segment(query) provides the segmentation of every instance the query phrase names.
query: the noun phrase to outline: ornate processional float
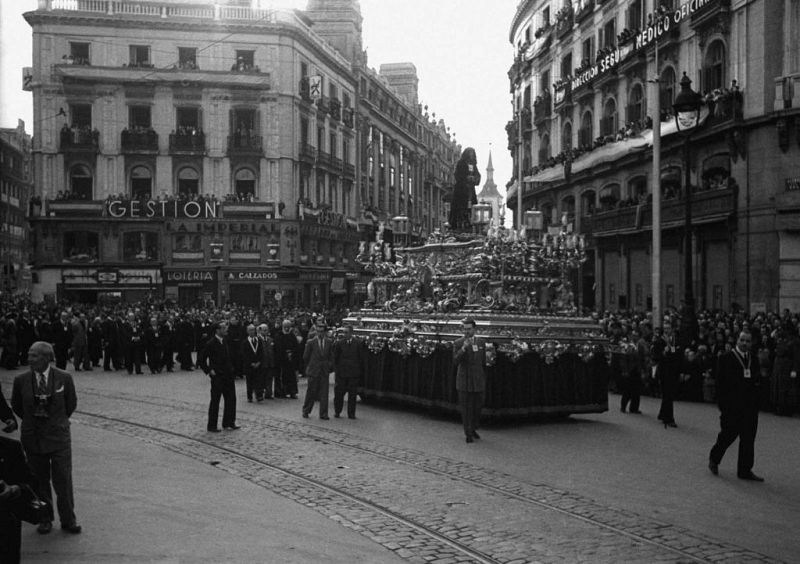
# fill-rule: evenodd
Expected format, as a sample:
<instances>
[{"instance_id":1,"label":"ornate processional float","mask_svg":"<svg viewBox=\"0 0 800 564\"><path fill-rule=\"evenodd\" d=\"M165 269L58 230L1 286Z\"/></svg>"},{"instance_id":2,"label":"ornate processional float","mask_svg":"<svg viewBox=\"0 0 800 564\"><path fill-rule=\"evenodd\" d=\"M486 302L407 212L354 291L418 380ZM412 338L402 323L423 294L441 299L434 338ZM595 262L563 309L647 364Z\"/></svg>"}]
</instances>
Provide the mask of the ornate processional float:
<instances>
[{"instance_id":1,"label":"ornate processional float","mask_svg":"<svg viewBox=\"0 0 800 564\"><path fill-rule=\"evenodd\" d=\"M395 248L379 231L376 243L362 243L357 261L374 276L368 286L368 298L361 311L347 320L369 346L367 375L360 395L367 400L383 400L453 412L457 411L451 341L461 336L461 320L468 315L477 322L477 334L487 340L489 364L484 415L506 417L607 411L607 366L603 349L607 341L596 320L578 315L570 279L586 258L584 237L573 233L564 218L561 226L541 230L541 212L531 211L526 220L532 227L520 231L478 223L474 233L433 233L422 246ZM394 218L395 233L407 229L407 217ZM481 219L481 204L472 206L472 218Z\"/></svg>"}]
</instances>

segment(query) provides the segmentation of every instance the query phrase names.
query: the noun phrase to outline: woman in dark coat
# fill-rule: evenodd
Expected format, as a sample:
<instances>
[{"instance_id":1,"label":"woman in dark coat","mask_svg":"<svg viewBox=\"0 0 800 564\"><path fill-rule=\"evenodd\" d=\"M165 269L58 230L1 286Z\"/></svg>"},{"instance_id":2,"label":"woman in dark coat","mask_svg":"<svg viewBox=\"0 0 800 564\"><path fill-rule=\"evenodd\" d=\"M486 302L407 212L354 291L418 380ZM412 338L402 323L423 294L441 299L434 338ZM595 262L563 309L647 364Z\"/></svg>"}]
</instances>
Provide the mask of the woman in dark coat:
<instances>
[{"instance_id":1,"label":"woman in dark coat","mask_svg":"<svg viewBox=\"0 0 800 564\"><path fill-rule=\"evenodd\" d=\"M475 188L481 181L481 176L477 168L477 160L475 150L469 146L463 152L454 172L455 184L452 197L449 220L451 231L467 231L471 230L470 210L472 205L477 203Z\"/></svg>"}]
</instances>

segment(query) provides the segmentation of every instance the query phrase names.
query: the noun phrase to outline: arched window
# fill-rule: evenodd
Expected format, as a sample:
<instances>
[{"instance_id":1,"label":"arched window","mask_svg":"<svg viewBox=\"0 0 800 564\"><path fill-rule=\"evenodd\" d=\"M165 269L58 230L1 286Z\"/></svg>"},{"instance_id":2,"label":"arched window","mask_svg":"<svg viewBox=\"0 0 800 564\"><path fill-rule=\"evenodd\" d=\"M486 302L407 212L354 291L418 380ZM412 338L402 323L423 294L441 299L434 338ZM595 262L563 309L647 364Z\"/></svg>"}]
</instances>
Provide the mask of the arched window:
<instances>
[{"instance_id":1,"label":"arched window","mask_svg":"<svg viewBox=\"0 0 800 564\"><path fill-rule=\"evenodd\" d=\"M627 109L626 122L632 122L637 123L644 119L645 114L644 95L643 89L641 84L637 82L630 91L629 100L629 104Z\"/></svg>"},{"instance_id":2,"label":"arched window","mask_svg":"<svg viewBox=\"0 0 800 564\"><path fill-rule=\"evenodd\" d=\"M130 173L130 178L131 198L139 200L146 200L152 198L152 174L149 168L144 166L134 166Z\"/></svg>"},{"instance_id":3,"label":"arched window","mask_svg":"<svg viewBox=\"0 0 800 564\"><path fill-rule=\"evenodd\" d=\"M572 147L572 124L568 121L564 126L562 132L562 151L569 151Z\"/></svg>"},{"instance_id":4,"label":"arched window","mask_svg":"<svg viewBox=\"0 0 800 564\"><path fill-rule=\"evenodd\" d=\"M676 94L676 75L673 67L666 67L662 73L660 79L660 104L662 120L663 122L672 112L672 107Z\"/></svg>"},{"instance_id":5,"label":"arched window","mask_svg":"<svg viewBox=\"0 0 800 564\"><path fill-rule=\"evenodd\" d=\"M620 185L617 183L613 183L605 186L600 190L599 199L602 209L605 210L615 208L620 200Z\"/></svg>"},{"instance_id":6,"label":"arched window","mask_svg":"<svg viewBox=\"0 0 800 564\"><path fill-rule=\"evenodd\" d=\"M663 200L672 199L679 197L681 192L682 172L681 168L676 166L672 166L661 170L661 191Z\"/></svg>"},{"instance_id":7,"label":"arched window","mask_svg":"<svg viewBox=\"0 0 800 564\"><path fill-rule=\"evenodd\" d=\"M616 102L613 98L609 98L606 102L603 109L603 116L600 122L600 132L601 136L612 136L616 134L617 126L617 121Z\"/></svg>"},{"instance_id":8,"label":"arched window","mask_svg":"<svg viewBox=\"0 0 800 564\"><path fill-rule=\"evenodd\" d=\"M545 135L541 138L541 142L538 157L538 161L540 166L545 165L551 155L550 140L549 135Z\"/></svg>"},{"instance_id":9,"label":"arched window","mask_svg":"<svg viewBox=\"0 0 800 564\"><path fill-rule=\"evenodd\" d=\"M234 186L236 196L241 200L252 200L255 196L256 175L250 168L241 168L234 174Z\"/></svg>"},{"instance_id":10,"label":"arched window","mask_svg":"<svg viewBox=\"0 0 800 564\"><path fill-rule=\"evenodd\" d=\"M92 173L89 167L84 165L74 165L70 171L70 187L71 197L75 199L83 199L88 200L92 199L93 193L93 180Z\"/></svg>"},{"instance_id":11,"label":"arched window","mask_svg":"<svg viewBox=\"0 0 800 564\"><path fill-rule=\"evenodd\" d=\"M591 111L586 111L583 115L581 121L581 126L579 132L579 147L583 149L591 149L594 137L593 132L593 117Z\"/></svg>"},{"instance_id":12,"label":"arched window","mask_svg":"<svg viewBox=\"0 0 800 564\"><path fill-rule=\"evenodd\" d=\"M707 93L713 92L716 89L722 89L725 84L725 46L721 40L715 40L709 45L705 56L702 74L703 90Z\"/></svg>"},{"instance_id":13,"label":"arched window","mask_svg":"<svg viewBox=\"0 0 800 564\"><path fill-rule=\"evenodd\" d=\"M581 205L582 215L586 216L595 214L596 208L596 194L594 190L587 190L581 194Z\"/></svg>"},{"instance_id":14,"label":"arched window","mask_svg":"<svg viewBox=\"0 0 800 564\"><path fill-rule=\"evenodd\" d=\"M183 196L198 195L200 187L199 182L200 176L196 169L187 166L182 168L178 171L177 180L178 195Z\"/></svg>"},{"instance_id":15,"label":"arched window","mask_svg":"<svg viewBox=\"0 0 800 564\"><path fill-rule=\"evenodd\" d=\"M554 216L557 211L556 207L551 203L546 203L541 206L541 210L543 214L543 226L545 229L556 222Z\"/></svg>"},{"instance_id":16,"label":"arched window","mask_svg":"<svg viewBox=\"0 0 800 564\"><path fill-rule=\"evenodd\" d=\"M632 204L636 204L643 203L647 196L648 191L647 180L646 176L642 175L631 179L628 183L628 195Z\"/></svg>"},{"instance_id":17,"label":"arched window","mask_svg":"<svg viewBox=\"0 0 800 564\"><path fill-rule=\"evenodd\" d=\"M560 209L562 217L566 214L568 223L574 222L575 212L575 197L571 195L563 198L561 201Z\"/></svg>"}]
</instances>

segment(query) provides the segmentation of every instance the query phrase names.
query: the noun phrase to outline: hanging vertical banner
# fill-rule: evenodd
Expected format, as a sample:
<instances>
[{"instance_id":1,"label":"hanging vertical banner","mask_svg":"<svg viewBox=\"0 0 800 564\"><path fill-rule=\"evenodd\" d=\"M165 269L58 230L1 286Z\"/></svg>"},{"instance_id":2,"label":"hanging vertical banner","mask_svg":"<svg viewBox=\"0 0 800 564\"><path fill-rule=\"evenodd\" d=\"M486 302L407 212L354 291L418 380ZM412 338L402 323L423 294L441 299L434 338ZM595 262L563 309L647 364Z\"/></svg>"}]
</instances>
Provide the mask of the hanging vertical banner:
<instances>
[{"instance_id":1,"label":"hanging vertical banner","mask_svg":"<svg viewBox=\"0 0 800 564\"><path fill-rule=\"evenodd\" d=\"M210 262L223 262L223 243L216 242L218 243L210 243Z\"/></svg>"}]
</instances>

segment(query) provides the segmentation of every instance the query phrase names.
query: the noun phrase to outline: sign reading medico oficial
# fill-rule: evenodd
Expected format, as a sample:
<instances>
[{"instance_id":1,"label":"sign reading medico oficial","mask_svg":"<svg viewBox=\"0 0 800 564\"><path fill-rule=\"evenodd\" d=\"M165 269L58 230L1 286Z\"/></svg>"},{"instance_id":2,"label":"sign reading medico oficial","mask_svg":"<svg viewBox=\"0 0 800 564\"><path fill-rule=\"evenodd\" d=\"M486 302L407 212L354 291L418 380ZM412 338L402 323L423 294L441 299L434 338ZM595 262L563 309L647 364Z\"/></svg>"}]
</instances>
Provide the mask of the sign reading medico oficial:
<instances>
[{"instance_id":1,"label":"sign reading medico oficial","mask_svg":"<svg viewBox=\"0 0 800 564\"><path fill-rule=\"evenodd\" d=\"M133 219L140 218L173 218L206 219L217 218L220 207L220 202L214 201L194 201L186 200L182 201L176 200L169 201L143 200L111 200L106 203L106 211L108 216L116 218L129 218Z\"/></svg>"}]
</instances>

